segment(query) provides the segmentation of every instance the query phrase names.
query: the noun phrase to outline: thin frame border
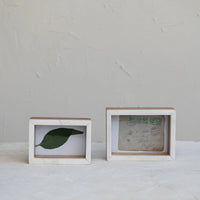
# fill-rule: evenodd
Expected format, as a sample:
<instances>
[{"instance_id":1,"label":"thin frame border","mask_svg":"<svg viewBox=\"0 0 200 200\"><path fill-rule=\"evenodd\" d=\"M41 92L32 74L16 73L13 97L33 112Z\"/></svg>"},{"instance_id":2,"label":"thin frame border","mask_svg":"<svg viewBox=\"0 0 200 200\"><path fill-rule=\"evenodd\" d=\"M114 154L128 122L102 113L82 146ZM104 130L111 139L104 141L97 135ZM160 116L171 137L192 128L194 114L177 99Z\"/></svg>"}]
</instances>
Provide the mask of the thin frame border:
<instances>
[{"instance_id":1,"label":"thin frame border","mask_svg":"<svg viewBox=\"0 0 200 200\"><path fill-rule=\"evenodd\" d=\"M91 162L91 119L87 118L52 118L46 117L48 118L42 117L34 117L29 119L29 164L50 164L48 165L56 164L61 165L74 164L90 164ZM86 126L86 153L85 157L81 158L76 158L76 155L74 158L70 157L71 156L64 158L66 157L61 158L57 157L57 158L46 158L41 158L35 157L35 146L34 148L35 140L35 126L38 125L62 125L60 126L73 125Z\"/></svg>"},{"instance_id":2,"label":"thin frame border","mask_svg":"<svg viewBox=\"0 0 200 200\"><path fill-rule=\"evenodd\" d=\"M122 108L112 107L108 107L110 108L106 108L106 123L107 153L107 159L108 161L113 160L173 160L175 159L175 155L176 125L176 112L174 108L168 107L151 107L153 108L147 107L138 107L140 108L134 107L128 107ZM111 126L111 116L114 115L167 115L170 117L169 124L170 122L169 141L169 154L167 155L130 155L132 154L126 155L113 155L112 149Z\"/></svg>"}]
</instances>

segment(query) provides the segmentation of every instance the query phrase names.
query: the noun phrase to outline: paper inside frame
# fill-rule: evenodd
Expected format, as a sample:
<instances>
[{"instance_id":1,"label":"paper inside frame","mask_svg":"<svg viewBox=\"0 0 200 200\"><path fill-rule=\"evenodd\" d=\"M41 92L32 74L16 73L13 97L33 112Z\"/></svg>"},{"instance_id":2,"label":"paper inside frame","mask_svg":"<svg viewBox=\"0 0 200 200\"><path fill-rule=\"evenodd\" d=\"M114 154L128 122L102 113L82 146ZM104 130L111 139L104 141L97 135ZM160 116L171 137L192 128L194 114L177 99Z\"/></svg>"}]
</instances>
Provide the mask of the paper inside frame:
<instances>
[{"instance_id":1,"label":"paper inside frame","mask_svg":"<svg viewBox=\"0 0 200 200\"><path fill-rule=\"evenodd\" d=\"M124 152L129 153L127 152L137 153L141 152L142 153L150 152L154 153L159 152L168 152L168 116L161 115L153 116L150 115L146 116L139 116L133 115L127 116L121 115L119 116L112 116L111 121L112 119L111 125L112 147L112 152Z\"/></svg>"}]
</instances>

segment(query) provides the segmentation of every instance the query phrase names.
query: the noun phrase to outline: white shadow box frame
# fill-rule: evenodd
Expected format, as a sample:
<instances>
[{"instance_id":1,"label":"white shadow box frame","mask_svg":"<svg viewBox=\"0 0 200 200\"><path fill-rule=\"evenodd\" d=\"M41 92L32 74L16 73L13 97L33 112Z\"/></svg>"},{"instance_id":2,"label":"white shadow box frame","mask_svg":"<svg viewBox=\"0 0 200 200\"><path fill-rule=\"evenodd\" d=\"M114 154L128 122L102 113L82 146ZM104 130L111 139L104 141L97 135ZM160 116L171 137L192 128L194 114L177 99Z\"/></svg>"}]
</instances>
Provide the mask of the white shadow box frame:
<instances>
[{"instance_id":1,"label":"white shadow box frame","mask_svg":"<svg viewBox=\"0 0 200 200\"><path fill-rule=\"evenodd\" d=\"M91 119L87 118L50 118L34 117L29 119L29 163L32 164L51 164L49 165L56 164L91 164ZM78 130L83 131L83 135L76 135L70 136L67 142L68 144L50 151L46 150L41 147L36 147L37 144L41 142L41 138L49 131L50 131L56 128L75 128Z\"/></svg>"},{"instance_id":2,"label":"white shadow box frame","mask_svg":"<svg viewBox=\"0 0 200 200\"><path fill-rule=\"evenodd\" d=\"M174 108L148 108L150 107L145 108L139 107L124 108L118 107L120 108L109 107L111 108L106 108L107 126L107 160L175 160L175 149L176 117L176 112ZM118 140L119 134L119 116L163 116L165 120L164 123L164 132L163 140L165 151L160 152L152 151L123 151L119 150L119 138ZM118 120L116 120L117 116Z\"/></svg>"}]
</instances>

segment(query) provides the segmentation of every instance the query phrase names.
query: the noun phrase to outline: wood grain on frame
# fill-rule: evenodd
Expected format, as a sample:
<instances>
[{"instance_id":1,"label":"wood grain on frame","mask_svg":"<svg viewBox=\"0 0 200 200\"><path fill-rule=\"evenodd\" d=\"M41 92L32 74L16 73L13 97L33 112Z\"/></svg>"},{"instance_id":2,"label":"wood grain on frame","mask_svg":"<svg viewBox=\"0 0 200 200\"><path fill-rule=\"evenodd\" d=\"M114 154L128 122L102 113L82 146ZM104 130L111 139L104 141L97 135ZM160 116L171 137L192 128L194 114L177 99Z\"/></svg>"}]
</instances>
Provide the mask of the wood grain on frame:
<instances>
[{"instance_id":1,"label":"wood grain on frame","mask_svg":"<svg viewBox=\"0 0 200 200\"><path fill-rule=\"evenodd\" d=\"M60 155L35 155L35 158L85 158L86 156L72 155L66 155L68 156Z\"/></svg>"},{"instance_id":2,"label":"wood grain on frame","mask_svg":"<svg viewBox=\"0 0 200 200\"><path fill-rule=\"evenodd\" d=\"M34 119L38 120L42 119L47 120L92 120L89 118L62 118L56 117L58 118L50 117L32 117L29 119Z\"/></svg>"},{"instance_id":3,"label":"wood grain on frame","mask_svg":"<svg viewBox=\"0 0 200 200\"><path fill-rule=\"evenodd\" d=\"M174 111L174 108L172 107L107 107L106 110L166 110L164 109L168 110L169 108L169 110L173 109Z\"/></svg>"},{"instance_id":4,"label":"wood grain on frame","mask_svg":"<svg viewBox=\"0 0 200 200\"><path fill-rule=\"evenodd\" d=\"M129 152L131 153L119 152L112 152L112 155L169 155L169 153L167 152L155 152L157 153L151 152L144 152L146 153L142 152L134 153Z\"/></svg>"},{"instance_id":5,"label":"wood grain on frame","mask_svg":"<svg viewBox=\"0 0 200 200\"><path fill-rule=\"evenodd\" d=\"M170 143L171 139L170 137L171 133L170 135L171 125L171 116L168 116L168 153L170 156Z\"/></svg>"}]
</instances>

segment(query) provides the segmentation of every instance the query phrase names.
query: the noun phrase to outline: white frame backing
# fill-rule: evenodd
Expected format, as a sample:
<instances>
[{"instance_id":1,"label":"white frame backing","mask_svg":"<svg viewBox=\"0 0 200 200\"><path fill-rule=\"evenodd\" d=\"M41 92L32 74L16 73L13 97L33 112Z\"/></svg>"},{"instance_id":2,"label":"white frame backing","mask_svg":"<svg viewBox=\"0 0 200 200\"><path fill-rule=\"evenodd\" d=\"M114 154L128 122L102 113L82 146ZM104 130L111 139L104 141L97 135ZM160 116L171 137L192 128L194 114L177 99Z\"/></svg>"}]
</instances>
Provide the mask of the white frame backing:
<instances>
[{"instance_id":1,"label":"white frame backing","mask_svg":"<svg viewBox=\"0 0 200 200\"><path fill-rule=\"evenodd\" d=\"M174 108L143 108L139 107L139 108L135 107L129 108L112 108L112 107L106 109L107 123L107 128L106 126L107 132L107 160L159 160L171 160L175 159L175 146L176 120L176 112ZM170 123L169 130L169 151L167 155L157 155L145 154L145 155L130 153L120 154L113 152L112 151L112 134L111 130L112 116L114 115L168 115L169 117L169 125Z\"/></svg>"},{"instance_id":2,"label":"white frame backing","mask_svg":"<svg viewBox=\"0 0 200 200\"><path fill-rule=\"evenodd\" d=\"M30 118L29 123L29 163L32 164L90 164L91 162L91 119L85 118ZM71 126L75 125L80 126L86 126L86 153L85 157L81 157L79 158L71 156L67 157L56 157L50 156L47 158L41 158L35 157L35 126L38 125L52 125L67 126Z\"/></svg>"}]
</instances>

